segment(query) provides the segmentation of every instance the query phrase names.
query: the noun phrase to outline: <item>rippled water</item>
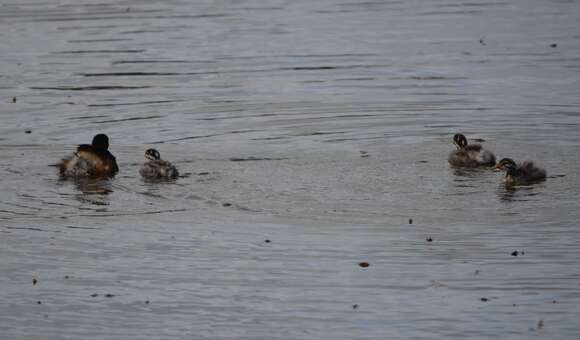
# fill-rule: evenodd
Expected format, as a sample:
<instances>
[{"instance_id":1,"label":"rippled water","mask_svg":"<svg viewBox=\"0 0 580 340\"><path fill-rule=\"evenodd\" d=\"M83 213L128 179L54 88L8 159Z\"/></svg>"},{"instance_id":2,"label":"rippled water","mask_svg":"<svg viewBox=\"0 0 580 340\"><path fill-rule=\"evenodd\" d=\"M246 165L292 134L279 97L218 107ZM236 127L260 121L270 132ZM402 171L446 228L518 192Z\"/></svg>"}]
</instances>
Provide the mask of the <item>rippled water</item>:
<instances>
[{"instance_id":1,"label":"rippled water","mask_svg":"<svg viewBox=\"0 0 580 340\"><path fill-rule=\"evenodd\" d=\"M353 339L485 337L514 338L575 338L580 335L579 128L580 124L580 7L577 1L337 1L81 1L25 0L0 3L0 338L5 339L227 339ZM535 160L546 167L550 178L544 183L512 189L503 186L498 172L454 170L446 162L452 135L460 130L500 156ZM122 171L111 181L62 181L52 165L100 131L108 134ZM172 183L144 183L137 174L145 149L154 146L185 175Z\"/></svg>"}]
</instances>

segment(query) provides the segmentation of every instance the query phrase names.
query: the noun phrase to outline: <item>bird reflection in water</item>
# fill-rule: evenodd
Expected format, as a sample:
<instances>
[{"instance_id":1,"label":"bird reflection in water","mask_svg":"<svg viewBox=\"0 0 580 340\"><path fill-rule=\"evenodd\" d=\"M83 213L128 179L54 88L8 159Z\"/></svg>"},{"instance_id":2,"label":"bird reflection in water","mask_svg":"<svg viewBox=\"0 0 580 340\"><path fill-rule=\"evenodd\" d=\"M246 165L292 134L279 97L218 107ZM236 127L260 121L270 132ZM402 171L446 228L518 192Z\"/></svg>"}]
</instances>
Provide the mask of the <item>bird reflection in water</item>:
<instances>
[{"instance_id":1,"label":"bird reflection in water","mask_svg":"<svg viewBox=\"0 0 580 340\"><path fill-rule=\"evenodd\" d=\"M487 169L475 168L456 168L452 170L454 176L453 178L454 186L461 188L473 188L478 187L481 179L488 171Z\"/></svg>"},{"instance_id":2,"label":"bird reflection in water","mask_svg":"<svg viewBox=\"0 0 580 340\"><path fill-rule=\"evenodd\" d=\"M113 192L112 184L110 180L106 179L84 178L75 178L73 181L76 187L80 192L79 194L75 195L77 199L82 203L88 203L96 205L108 205L109 203L108 195Z\"/></svg>"},{"instance_id":3,"label":"bird reflection in water","mask_svg":"<svg viewBox=\"0 0 580 340\"><path fill-rule=\"evenodd\" d=\"M455 168L454 170L453 168L453 173L456 178L455 180L464 180L464 178L472 179L475 178L479 177L489 171L490 170L479 168Z\"/></svg>"},{"instance_id":4,"label":"bird reflection in water","mask_svg":"<svg viewBox=\"0 0 580 340\"><path fill-rule=\"evenodd\" d=\"M533 197L539 194L539 192L535 191L535 187L531 185L527 186L516 186L503 183L499 185L497 193L501 201L511 202L514 201L529 201Z\"/></svg>"}]
</instances>

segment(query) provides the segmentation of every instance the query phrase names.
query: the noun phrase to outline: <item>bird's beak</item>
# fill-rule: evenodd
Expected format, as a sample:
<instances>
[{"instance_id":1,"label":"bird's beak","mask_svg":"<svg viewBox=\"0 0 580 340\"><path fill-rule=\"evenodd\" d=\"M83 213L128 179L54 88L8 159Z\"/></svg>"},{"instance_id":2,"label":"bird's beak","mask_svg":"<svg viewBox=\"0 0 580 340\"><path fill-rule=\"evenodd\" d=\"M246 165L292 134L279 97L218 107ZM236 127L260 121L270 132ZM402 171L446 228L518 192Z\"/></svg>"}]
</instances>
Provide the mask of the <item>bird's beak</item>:
<instances>
[{"instance_id":1,"label":"bird's beak","mask_svg":"<svg viewBox=\"0 0 580 340\"><path fill-rule=\"evenodd\" d=\"M503 170L500 164L498 162L493 169L496 172L501 172L499 171Z\"/></svg>"}]
</instances>

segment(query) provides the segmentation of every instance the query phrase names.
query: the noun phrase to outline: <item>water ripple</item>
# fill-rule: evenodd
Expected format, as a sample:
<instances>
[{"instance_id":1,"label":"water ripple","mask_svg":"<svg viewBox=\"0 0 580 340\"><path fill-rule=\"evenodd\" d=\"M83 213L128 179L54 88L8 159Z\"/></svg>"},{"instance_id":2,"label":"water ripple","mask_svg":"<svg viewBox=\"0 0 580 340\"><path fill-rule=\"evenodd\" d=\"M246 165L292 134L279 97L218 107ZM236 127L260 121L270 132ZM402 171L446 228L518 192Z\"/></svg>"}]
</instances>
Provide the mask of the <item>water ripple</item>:
<instances>
[{"instance_id":1,"label":"water ripple","mask_svg":"<svg viewBox=\"0 0 580 340\"><path fill-rule=\"evenodd\" d=\"M243 339L528 338L577 338L580 300L579 235L578 91L579 45L577 3L572 1L526 2L445 0L433 2L324 0L318 1L195 1L47 1L21 0L0 5L0 70L2 85L0 140L0 283L3 304L0 308L0 328L5 338L162 339L205 338ZM457 131L494 152L497 157L532 159L545 165L550 175L544 183L506 188L501 174L486 170L453 169L446 162ZM107 133L121 171L113 179L62 180L54 164L100 132ZM174 181L146 182L138 175L145 150L153 146L183 174Z\"/></svg>"}]
</instances>

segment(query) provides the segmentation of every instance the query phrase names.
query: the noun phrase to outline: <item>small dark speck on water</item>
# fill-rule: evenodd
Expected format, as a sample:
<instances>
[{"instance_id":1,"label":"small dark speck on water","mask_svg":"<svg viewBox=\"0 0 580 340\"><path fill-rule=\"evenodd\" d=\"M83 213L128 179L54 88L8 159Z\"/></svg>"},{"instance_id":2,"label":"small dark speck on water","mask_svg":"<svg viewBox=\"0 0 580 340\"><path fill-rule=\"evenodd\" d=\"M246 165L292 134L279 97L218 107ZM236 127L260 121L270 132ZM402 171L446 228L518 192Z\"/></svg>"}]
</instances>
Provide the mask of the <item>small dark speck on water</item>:
<instances>
[{"instance_id":1,"label":"small dark speck on water","mask_svg":"<svg viewBox=\"0 0 580 340\"><path fill-rule=\"evenodd\" d=\"M70 277L68 275L65 275L64 277L67 281Z\"/></svg>"},{"instance_id":2,"label":"small dark speck on water","mask_svg":"<svg viewBox=\"0 0 580 340\"><path fill-rule=\"evenodd\" d=\"M428 242L432 242L433 241L432 237L427 237L426 240Z\"/></svg>"},{"instance_id":3,"label":"small dark speck on water","mask_svg":"<svg viewBox=\"0 0 580 340\"><path fill-rule=\"evenodd\" d=\"M105 294L106 299L107 298L111 298L115 296L116 295L112 294L108 293L110 294Z\"/></svg>"},{"instance_id":4,"label":"small dark speck on water","mask_svg":"<svg viewBox=\"0 0 580 340\"><path fill-rule=\"evenodd\" d=\"M475 270L474 275L478 275L480 272L480 270Z\"/></svg>"},{"instance_id":5,"label":"small dark speck on water","mask_svg":"<svg viewBox=\"0 0 580 340\"><path fill-rule=\"evenodd\" d=\"M35 285L38 283L38 279L37 281L36 277L33 277L33 278L32 282L34 286Z\"/></svg>"},{"instance_id":6,"label":"small dark speck on water","mask_svg":"<svg viewBox=\"0 0 580 340\"><path fill-rule=\"evenodd\" d=\"M550 45L551 48L556 48L557 46L557 44L555 43L553 43L551 44Z\"/></svg>"},{"instance_id":7,"label":"small dark speck on water","mask_svg":"<svg viewBox=\"0 0 580 340\"><path fill-rule=\"evenodd\" d=\"M145 304L149 304L150 302L151 301L147 300L146 299Z\"/></svg>"},{"instance_id":8,"label":"small dark speck on water","mask_svg":"<svg viewBox=\"0 0 580 340\"><path fill-rule=\"evenodd\" d=\"M413 224L413 220L411 217L408 221L409 224Z\"/></svg>"},{"instance_id":9,"label":"small dark speck on water","mask_svg":"<svg viewBox=\"0 0 580 340\"><path fill-rule=\"evenodd\" d=\"M360 267L365 268L369 267L371 265L367 262L360 262L359 265Z\"/></svg>"},{"instance_id":10,"label":"small dark speck on water","mask_svg":"<svg viewBox=\"0 0 580 340\"><path fill-rule=\"evenodd\" d=\"M360 306L358 304L354 304L352 307L354 309L356 309Z\"/></svg>"},{"instance_id":11,"label":"small dark speck on water","mask_svg":"<svg viewBox=\"0 0 580 340\"><path fill-rule=\"evenodd\" d=\"M553 300L552 303L555 304L558 302L555 300Z\"/></svg>"},{"instance_id":12,"label":"small dark speck on water","mask_svg":"<svg viewBox=\"0 0 580 340\"><path fill-rule=\"evenodd\" d=\"M95 293L93 294L91 294L90 297L98 297L99 294Z\"/></svg>"},{"instance_id":13,"label":"small dark speck on water","mask_svg":"<svg viewBox=\"0 0 580 340\"><path fill-rule=\"evenodd\" d=\"M233 205L230 203L226 203L228 202L222 204L223 207L229 207Z\"/></svg>"},{"instance_id":14,"label":"small dark speck on water","mask_svg":"<svg viewBox=\"0 0 580 340\"><path fill-rule=\"evenodd\" d=\"M33 131L29 130L25 130L26 135L27 134L29 134Z\"/></svg>"},{"instance_id":15,"label":"small dark speck on water","mask_svg":"<svg viewBox=\"0 0 580 340\"><path fill-rule=\"evenodd\" d=\"M209 172L199 172L198 175L200 176L204 176L209 175Z\"/></svg>"},{"instance_id":16,"label":"small dark speck on water","mask_svg":"<svg viewBox=\"0 0 580 340\"><path fill-rule=\"evenodd\" d=\"M482 297L480 300L483 302L487 302L489 299L485 297Z\"/></svg>"},{"instance_id":17,"label":"small dark speck on water","mask_svg":"<svg viewBox=\"0 0 580 340\"><path fill-rule=\"evenodd\" d=\"M42 304L42 301L37 301L38 306L39 305Z\"/></svg>"},{"instance_id":18,"label":"small dark speck on water","mask_svg":"<svg viewBox=\"0 0 580 340\"><path fill-rule=\"evenodd\" d=\"M544 323L542 319L540 320L539 321L537 325L537 328L538 330L543 328Z\"/></svg>"},{"instance_id":19,"label":"small dark speck on water","mask_svg":"<svg viewBox=\"0 0 580 340\"><path fill-rule=\"evenodd\" d=\"M516 250L512 252L511 255L511 256L515 256L522 255L522 257L525 253L526 252Z\"/></svg>"},{"instance_id":20,"label":"small dark speck on water","mask_svg":"<svg viewBox=\"0 0 580 340\"><path fill-rule=\"evenodd\" d=\"M17 102L17 98L16 97L12 97L12 103L16 103Z\"/></svg>"},{"instance_id":21,"label":"small dark speck on water","mask_svg":"<svg viewBox=\"0 0 580 340\"><path fill-rule=\"evenodd\" d=\"M480 44L484 46L486 45L486 44L483 38L482 37L479 41Z\"/></svg>"},{"instance_id":22,"label":"small dark speck on water","mask_svg":"<svg viewBox=\"0 0 580 340\"><path fill-rule=\"evenodd\" d=\"M268 243L272 242L271 241L270 239L267 239L263 242Z\"/></svg>"}]
</instances>

